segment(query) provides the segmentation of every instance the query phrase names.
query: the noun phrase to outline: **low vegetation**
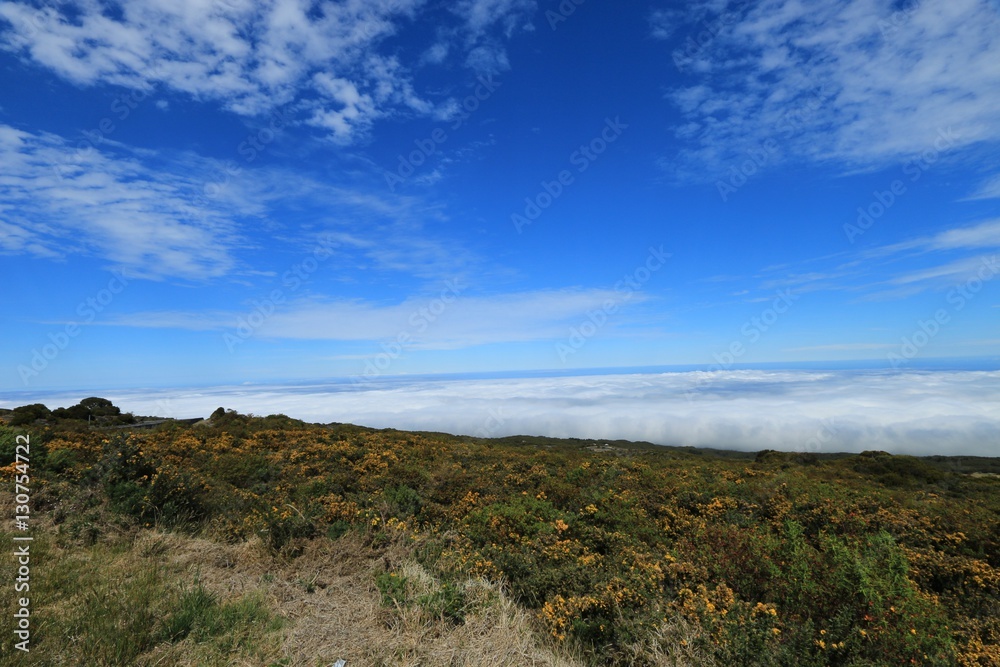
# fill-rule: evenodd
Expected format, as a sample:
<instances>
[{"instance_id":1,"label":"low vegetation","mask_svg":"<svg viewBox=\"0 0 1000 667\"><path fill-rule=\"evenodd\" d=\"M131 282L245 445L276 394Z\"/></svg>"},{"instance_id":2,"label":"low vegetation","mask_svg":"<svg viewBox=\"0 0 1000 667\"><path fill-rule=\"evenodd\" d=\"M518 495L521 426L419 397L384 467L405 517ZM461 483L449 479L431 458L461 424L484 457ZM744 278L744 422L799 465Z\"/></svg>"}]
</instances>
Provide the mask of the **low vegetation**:
<instances>
[{"instance_id":1,"label":"low vegetation","mask_svg":"<svg viewBox=\"0 0 1000 667\"><path fill-rule=\"evenodd\" d=\"M492 440L298 422L283 416L255 418L220 409L206 425L167 424L151 431L66 427L56 419L19 427L31 429L38 574L33 583L37 643L25 664L151 665L188 664L361 665L434 664L878 666L882 665L1000 665L1000 478L979 471L994 460L931 460L869 452L858 456L812 456L779 453L727 454L616 443L519 438ZM0 460L11 461L14 427L0 430ZM0 659L11 660L11 642L3 643ZM12 607L0 610L9 627Z\"/></svg>"}]
</instances>

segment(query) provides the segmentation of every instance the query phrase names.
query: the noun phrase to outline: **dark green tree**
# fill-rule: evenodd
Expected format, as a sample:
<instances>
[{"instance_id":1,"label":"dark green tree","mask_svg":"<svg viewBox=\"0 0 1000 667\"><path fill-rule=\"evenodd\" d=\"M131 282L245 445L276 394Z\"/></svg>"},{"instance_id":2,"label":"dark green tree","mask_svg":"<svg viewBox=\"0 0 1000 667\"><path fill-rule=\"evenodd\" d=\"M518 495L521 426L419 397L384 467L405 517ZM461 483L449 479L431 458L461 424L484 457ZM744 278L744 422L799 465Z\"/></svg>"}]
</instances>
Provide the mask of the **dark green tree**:
<instances>
[{"instance_id":1,"label":"dark green tree","mask_svg":"<svg viewBox=\"0 0 1000 667\"><path fill-rule=\"evenodd\" d=\"M9 423L13 426L26 425L32 424L36 421L50 418L53 413L43 404L37 403L14 408L11 419Z\"/></svg>"},{"instance_id":2,"label":"dark green tree","mask_svg":"<svg viewBox=\"0 0 1000 667\"><path fill-rule=\"evenodd\" d=\"M110 417L118 417L121 413L121 409L113 405L110 400L97 397L89 397L80 401L79 404L66 408L58 408L52 412L53 416L60 419L68 419L87 420L91 418Z\"/></svg>"}]
</instances>

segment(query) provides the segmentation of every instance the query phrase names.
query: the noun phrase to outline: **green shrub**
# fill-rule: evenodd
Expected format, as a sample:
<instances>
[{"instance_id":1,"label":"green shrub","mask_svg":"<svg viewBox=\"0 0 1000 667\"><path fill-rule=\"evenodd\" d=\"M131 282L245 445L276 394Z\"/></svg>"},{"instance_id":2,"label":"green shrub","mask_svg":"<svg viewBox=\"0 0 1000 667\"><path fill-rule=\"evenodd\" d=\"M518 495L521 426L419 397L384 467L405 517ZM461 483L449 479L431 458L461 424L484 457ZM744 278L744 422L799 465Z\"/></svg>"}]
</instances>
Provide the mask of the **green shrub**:
<instances>
[{"instance_id":1,"label":"green shrub","mask_svg":"<svg viewBox=\"0 0 1000 667\"><path fill-rule=\"evenodd\" d=\"M208 513L202 485L188 473L169 467L144 453L141 439L126 434L117 434L106 442L101 460L97 468L98 475L114 508L142 522L150 524L155 523L170 527L199 522L205 519Z\"/></svg>"},{"instance_id":2,"label":"green shrub","mask_svg":"<svg viewBox=\"0 0 1000 667\"><path fill-rule=\"evenodd\" d=\"M444 583L438 590L418 597L416 601L431 617L444 619L456 624L464 623L465 617L466 597L463 589L449 583Z\"/></svg>"},{"instance_id":3,"label":"green shrub","mask_svg":"<svg viewBox=\"0 0 1000 667\"><path fill-rule=\"evenodd\" d=\"M401 485L387 488L382 492L383 498L388 505L388 509L390 516L394 516L400 519L405 519L416 516L420 512L423 502L418 492L407 486Z\"/></svg>"},{"instance_id":4,"label":"green shrub","mask_svg":"<svg viewBox=\"0 0 1000 667\"><path fill-rule=\"evenodd\" d=\"M409 601L409 583L407 578L394 572L379 573L376 577L376 585L382 596L382 605L389 606L403 607L407 605Z\"/></svg>"}]
</instances>

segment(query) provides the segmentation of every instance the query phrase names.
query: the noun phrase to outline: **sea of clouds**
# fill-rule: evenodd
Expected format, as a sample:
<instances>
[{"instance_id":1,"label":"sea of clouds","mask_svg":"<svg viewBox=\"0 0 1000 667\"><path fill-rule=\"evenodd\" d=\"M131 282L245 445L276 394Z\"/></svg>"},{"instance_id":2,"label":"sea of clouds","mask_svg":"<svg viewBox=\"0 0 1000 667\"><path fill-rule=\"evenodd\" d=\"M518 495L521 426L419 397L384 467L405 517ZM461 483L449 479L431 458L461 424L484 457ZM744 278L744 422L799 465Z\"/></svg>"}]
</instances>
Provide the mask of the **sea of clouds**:
<instances>
[{"instance_id":1,"label":"sea of clouds","mask_svg":"<svg viewBox=\"0 0 1000 667\"><path fill-rule=\"evenodd\" d=\"M383 379L361 384L265 385L102 393L126 411L179 418L207 416L219 406L257 415L281 413L311 422L343 422L374 427L439 431L480 436L537 435L591 439L625 439L672 445L687 445L747 450L773 449L823 452L879 449L898 453L1000 456L1000 371L738 371L648 373L493 379ZM56 394L31 398L53 407L77 403L84 395ZM19 405L8 396L2 402Z\"/></svg>"}]
</instances>

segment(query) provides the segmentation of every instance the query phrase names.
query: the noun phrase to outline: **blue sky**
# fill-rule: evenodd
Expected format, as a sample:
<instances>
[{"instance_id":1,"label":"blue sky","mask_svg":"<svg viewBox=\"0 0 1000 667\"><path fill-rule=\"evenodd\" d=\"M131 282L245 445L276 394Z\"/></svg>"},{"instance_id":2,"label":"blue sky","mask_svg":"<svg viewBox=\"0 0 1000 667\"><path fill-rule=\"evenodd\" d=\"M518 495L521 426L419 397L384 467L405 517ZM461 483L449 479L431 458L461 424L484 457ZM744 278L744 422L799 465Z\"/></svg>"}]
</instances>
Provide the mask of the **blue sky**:
<instances>
[{"instance_id":1,"label":"blue sky","mask_svg":"<svg viewBox=\"0 0 1000 667\"><path fill-rule=\"evenodd\" d=\"M129 2L0 3L0 247L4 321L0 336L0 389L12 392L68 388L225 384L389 375L685 364L723 370L747 363L868 359L890 368L910 368L932 358L1000 357L1000 162L1000 6L984 0L614 3L528 0L273 2L133 0Z\"/></svg>"}]
</instances>

